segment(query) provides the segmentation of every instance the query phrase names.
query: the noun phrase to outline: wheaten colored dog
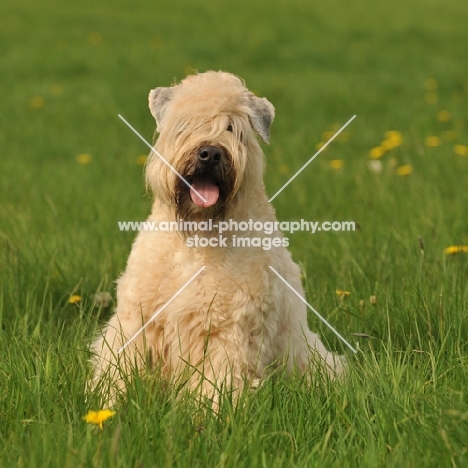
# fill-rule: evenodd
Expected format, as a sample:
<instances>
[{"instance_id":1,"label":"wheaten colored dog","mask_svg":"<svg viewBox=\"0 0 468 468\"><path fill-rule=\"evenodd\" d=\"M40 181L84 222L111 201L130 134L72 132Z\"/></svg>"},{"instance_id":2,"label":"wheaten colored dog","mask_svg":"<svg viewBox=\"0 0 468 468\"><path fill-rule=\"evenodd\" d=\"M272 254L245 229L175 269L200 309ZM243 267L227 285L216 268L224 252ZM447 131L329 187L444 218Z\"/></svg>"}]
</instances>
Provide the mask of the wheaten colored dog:
<instances>
[{"instance_id":1,"label":"wheaten colored dog","mask_svg":"<svg viewBox=\"0 0 468 468\"><path fill-rule=\"evenodd\" d=\"M296 366L300 371L321 362L333 378L344 370L344 359L327 351L317 335L309 330L305 304L268 268L272 265L295 290L304 295L300 278L300 270L285 247L232 247L233 238L239 232L225 232L227 247L189 247L186 242L195 233L141 231L134 242L126 270L118 282L116 312L92 347L94 354L94 374L92 388L105 379L109 384L106 397L113 402L118 391L124 389L133 371L145 372L150 361L172 378L185 378L188 385L212 399L223 386L236 391L247 385L255 386L272 364L285 364L290 371ZM192 186L193 191L156 155L150 156L146 170L147 183L154 193L155 200L148 222L223 220L272 222L276 220L274 210L268 201L263 185L264 155L255 137L254 131L268 144L269 129L274 117L274 108L270 102L249 92L238 78L228 73L212 71L188 77L176 86L151 90L148 104L156 121L159 135L155 148ZM119 350L159 310L157 318L118 355ZM202 266L207 267L170 304L165 305ZM270 236L257 231L241 233L243 237L283 237L279 231ZM219 232L197 232L204 237L219 238Z\"/></svg>"}]
</instances>

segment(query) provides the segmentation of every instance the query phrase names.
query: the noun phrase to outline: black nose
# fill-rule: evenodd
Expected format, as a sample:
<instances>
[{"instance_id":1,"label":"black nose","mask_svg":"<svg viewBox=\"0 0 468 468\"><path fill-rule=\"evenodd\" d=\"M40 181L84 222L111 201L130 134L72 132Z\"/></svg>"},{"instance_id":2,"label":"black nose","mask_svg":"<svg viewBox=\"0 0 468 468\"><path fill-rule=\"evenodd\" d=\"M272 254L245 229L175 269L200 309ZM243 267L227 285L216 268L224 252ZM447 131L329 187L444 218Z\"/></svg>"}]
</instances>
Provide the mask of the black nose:
<instances>
[{"instance_id":1,"label":"black nose","mask_svg":"<svg viewBox=\"0 0 468 468\"><path fill-rule=\"evenodd\" d=\"M199 149L198 156L199 161L205 165L210 166L216 166L220 162L222 154L221 149L217 147L213 146L204 146Z\"/></svg>"}]
</instances>

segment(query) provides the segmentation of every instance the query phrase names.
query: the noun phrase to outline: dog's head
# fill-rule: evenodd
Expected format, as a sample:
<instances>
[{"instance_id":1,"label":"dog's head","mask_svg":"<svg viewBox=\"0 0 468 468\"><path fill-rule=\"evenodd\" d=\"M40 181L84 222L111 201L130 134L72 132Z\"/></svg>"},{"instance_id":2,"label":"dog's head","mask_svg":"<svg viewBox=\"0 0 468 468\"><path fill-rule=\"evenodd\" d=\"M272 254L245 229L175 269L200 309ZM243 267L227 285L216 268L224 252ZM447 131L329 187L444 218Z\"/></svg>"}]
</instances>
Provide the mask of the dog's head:
<instances>
[{"instance_id":1,"label":"dog's head","mask_svg":"<svg viewBox=\"0 0 468 468\"><path fill-rule=\"evenodd\" d=\"M264 165L264 155L255 137L255 131L265 143L269 143L269 129L274 117L274 107L267 99L257 97L245 88L240 79L228 73L212 71L189 76L179 84L169 88L156 88L149 93L149 107L156 121L159 136L155 147L165 161L152 152L148 161L146 172L147 183L161 201L175 205L177 216L183 219L197 218L202 219L222 217L229 203L246 203L240 198L252 196L262 185Z\"/></svg>"}]
</instances>

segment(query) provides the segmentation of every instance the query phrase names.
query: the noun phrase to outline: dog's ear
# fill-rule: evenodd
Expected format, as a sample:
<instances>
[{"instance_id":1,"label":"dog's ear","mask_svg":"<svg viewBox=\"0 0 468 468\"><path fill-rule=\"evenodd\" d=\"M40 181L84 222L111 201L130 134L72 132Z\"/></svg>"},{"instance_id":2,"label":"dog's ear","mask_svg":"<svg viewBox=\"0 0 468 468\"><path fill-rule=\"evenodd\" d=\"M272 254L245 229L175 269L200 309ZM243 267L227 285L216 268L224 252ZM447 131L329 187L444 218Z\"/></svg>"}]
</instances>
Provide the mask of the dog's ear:
<instances>
[{"instance_id":1,"label":"dog's ear","mask_svg":"<svg viewBox=\"0 0 468 468\"><path fill-rule=\"evenodd\" d=\"M172 88L164 87L159 87L150 91L148 99L149 101L149 107L152 114L156 121L157 127L159 127L161 121L165 113L168 104L172 98Z\"/></svg>"},{"instance_id":2,"label":"dog's ear","mask_svg":"<svg viewBox=\"0 0 468 468\"><path fill-rule=\"evenodd\" d=\"M253 128L260 136L265 143L268 144L270 137L270 127L274 119L275 113L274 106L265 98L260 98L251 93L249 96L249 108L251 112L249 113L250 122Z\"/></svg>"}]
</instances>

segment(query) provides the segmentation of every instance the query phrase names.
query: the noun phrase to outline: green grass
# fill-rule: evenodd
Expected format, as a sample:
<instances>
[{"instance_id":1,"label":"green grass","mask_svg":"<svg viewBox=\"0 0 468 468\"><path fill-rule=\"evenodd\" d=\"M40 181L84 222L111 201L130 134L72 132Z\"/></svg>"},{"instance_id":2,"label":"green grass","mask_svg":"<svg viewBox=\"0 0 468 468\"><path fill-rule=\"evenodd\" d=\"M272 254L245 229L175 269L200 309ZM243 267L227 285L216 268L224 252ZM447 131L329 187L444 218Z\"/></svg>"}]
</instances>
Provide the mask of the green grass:
<instances>
[{"instance_id":1,"label":"green grass","mask_svg":"<svg viewBox=\"0 0 468 468\"><path fill-rule=\"evenodd\" d=\"M213 1L70 2L18 0L12 5L0 5L0 182L0 466L40 467L137 466L297 467L468 466L468 254L444 256L444 247L468 243L468 158L454 154L453 144L467 145L468 67L466 36L468 5L465 0L397 0L387 3L358 0L354 2L291 0L226 3ZM354 356L313 316L309 317L312 329L319 330L330 348L350 355L350 377L342 387L330 384L308 387L300 378L275 375L234 409L224 400L218 415L203 412L188 394L174 400L178 390L159 382L135 381L127 402L101 431L81 419L97 402L85 400L83 390L87 374L88 343L112 310L93 308L92 293L114 290L114 282L124 267L134 234L117 231L118 220L144 220L152 200L145 194L141 168L134 160L147 150L116 116L121 113L150 140L155 127L146 102L149 89L181 79L191 70L226 69L244 78L249 88L273 102L277 114L267 155L266 187L271 196L314 152L323 132L358 115L349 128L349 141L332 143L274 202L280 220L355 220L361 229L353 233L291 234L290 251L303 268L308 300L360 351ZM380 175L368 170L369 150L379 144L387 130L401 131L405 143L383 156ZM437 79L436 102L426 102L426 79ZM397 175L394 167L410 163L414 172L405 178ZM425 146L427 136L440 136L442 145L434 148ZM91 154L90 164L78 165L77 154ZM344 302L335 295L336 288L352 293ZM67 304L71 293L84 298L79 305ZM448 122L438 122L439 110L451 112ZM329 166L332 159L344 160L339 172ZM424 255L418 246L418 235L424 240ZM358 338L352 333L365 333L374 338Z\"/></svg>"}]
</instances>

